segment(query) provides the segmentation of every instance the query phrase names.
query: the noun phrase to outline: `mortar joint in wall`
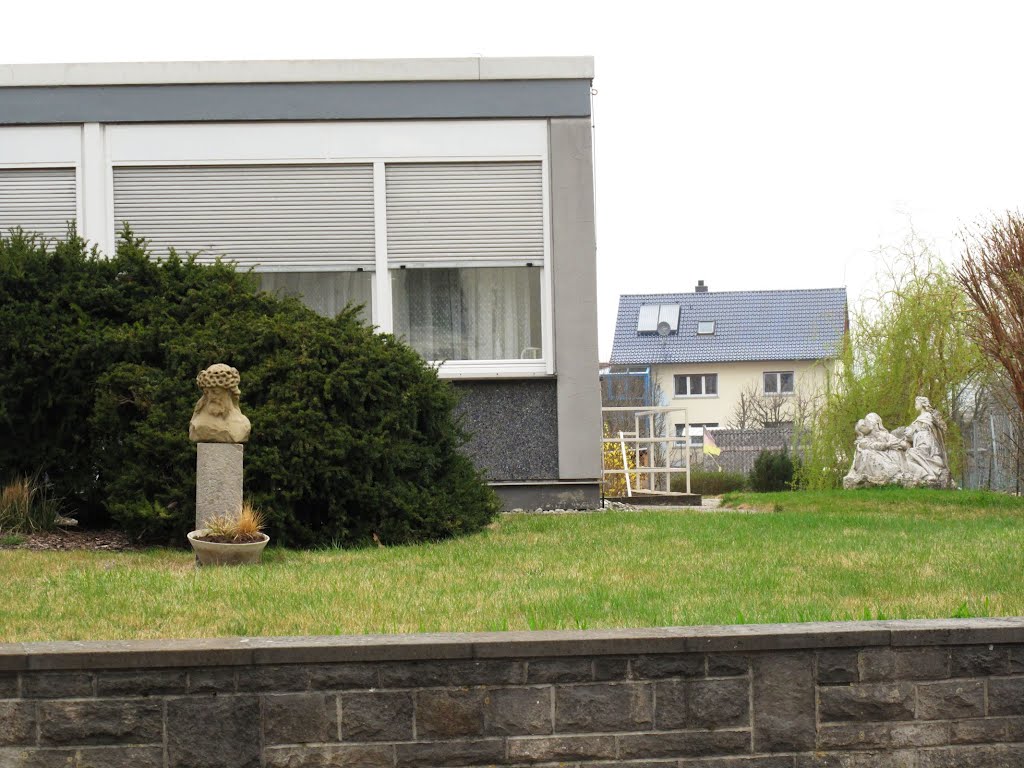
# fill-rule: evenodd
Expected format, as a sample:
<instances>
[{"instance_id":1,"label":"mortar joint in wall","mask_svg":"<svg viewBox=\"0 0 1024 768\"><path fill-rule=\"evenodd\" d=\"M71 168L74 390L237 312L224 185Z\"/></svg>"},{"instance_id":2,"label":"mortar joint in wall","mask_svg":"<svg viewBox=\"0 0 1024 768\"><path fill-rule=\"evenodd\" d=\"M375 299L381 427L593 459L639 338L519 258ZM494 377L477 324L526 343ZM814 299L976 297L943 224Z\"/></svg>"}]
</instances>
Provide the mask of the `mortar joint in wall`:
<instances>
[{"instance_id":1,"label":"mortar joint in wall","mask_svg":"<svg viewBox=\"0 0 1024 768\"><path fill-rule=\"evenodd\" d=\"M260 768L265 768L266 762L266 758L265 719L265 714L266 710L265 703L265 696L258 696L259 720L259 762Z\"/></svg>"},{"instance_id":2,"label":"mortar joint in wall","mask_svg":"<svg viewBox=\"0 0 1024 768\"><path fill-rule=\"evenodd\" d=\"M549 686L550 710L550 714L551 730L552 734L556 734L556 722L555 718L556 698L556 686L554 685Z\"/></svg>"},{"instance_id":3,"label":"mortar joint in wall","mask_svg":"<svg viewBox=\"0 0 1024 768\"><path fill-rule=\"evenodd\" d=\"M162 746L162 764L163 768L169 768L168 727L167 729L168 711L168 701L165 696L161 702ZM190 682L187 679L186 686Z\"/></svg>"},{"instance_id":4,"label":"mortar joint in wall","mask_svg":"<svg viewBox=\"0 0 1024 768\"><path fill-rule=\"evenodd\" d=\"M812 663L812 672L814 684L814 709L815 731L816 735L820 730L821 721L820 716L820 683L819 685L820 661L819 654L814 653ZM751 712L752 734L753 732L753 712Z\"/></svg>"},{"instance_id":5,"label":"mortar joint in wall","mask_svg":"<svg viewBox=\"0 0 1024 768\"><path fill-rule=\"evenodd\" d=\"M336 734L338 742L343 742L343 698L340 692L335 695L336 705ZM413 728L415 728L415 718L413 724Z\"/></svg>"},{"instance_id":6,"label":"mortar joint in wall","mask_svg":"<svg viewBox=\"0 0 1024 768\"><path fill-rule=\"evenodd\" d=\"M412 736L413 740L418 740L417 728L418 718L418 697L414 691L411 695L412 703Z\"/></svg>"},{"instance_id":7,"label":"mortar joint in wall","mask_svg":"<svg viewBox=\"0 0 1024 768\"><path fill-rule=\"evenodd\" d=\"M651 703L652 729L658 722L657 714L658 710L657 697L657 684L652 682L650 686L651 690Z\"/></svg>"},{"instance_id":8,"label":"mortar joint in wall","mask_svg":"<svg viewBox=\"0 0 1024 768\"><path fill-rule=\"evenodd\" d=\"M755 750L754 738L755 730L754 687L754 664L753 659L748 659L748 718L750 725L749 731L750 735L749 747L752 754Z\"/></svg>"}]
</instances>

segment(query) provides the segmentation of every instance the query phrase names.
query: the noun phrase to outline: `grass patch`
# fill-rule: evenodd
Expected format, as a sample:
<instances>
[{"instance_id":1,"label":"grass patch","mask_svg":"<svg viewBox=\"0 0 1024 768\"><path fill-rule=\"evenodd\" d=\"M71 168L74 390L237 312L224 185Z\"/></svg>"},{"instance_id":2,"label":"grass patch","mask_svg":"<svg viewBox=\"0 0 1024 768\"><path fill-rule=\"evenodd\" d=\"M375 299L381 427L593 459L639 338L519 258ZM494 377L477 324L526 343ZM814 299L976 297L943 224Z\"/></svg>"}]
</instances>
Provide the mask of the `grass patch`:
<instances>
[{"instance_id":1,"label":"grass patch","mask_svg":"<svg viewBox=\"0 0 1024 768\"><path fill-rule=\"evenodd\" d=\"M405 547L301 552L269 548L263 566L194 570L191 552L162 550L129 553L0 551L0 568L9 598L0 602L0 641L582 628L863 619L1024 615L1024 500L988 493L884 490L729 495L726 503L748 509L708 513L689 511L604 512L584 515L504 516L480 534L446 542Z\"/></svg>"}]
</instances>

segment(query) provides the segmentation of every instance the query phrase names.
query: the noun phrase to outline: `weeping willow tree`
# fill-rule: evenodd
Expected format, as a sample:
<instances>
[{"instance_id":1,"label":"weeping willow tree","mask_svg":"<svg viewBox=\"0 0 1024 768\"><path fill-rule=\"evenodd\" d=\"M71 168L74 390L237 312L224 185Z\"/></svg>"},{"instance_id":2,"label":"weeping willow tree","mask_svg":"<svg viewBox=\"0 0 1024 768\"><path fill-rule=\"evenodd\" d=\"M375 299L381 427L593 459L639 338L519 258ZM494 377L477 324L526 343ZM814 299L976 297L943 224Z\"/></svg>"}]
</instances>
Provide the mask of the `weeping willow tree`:
<instances>
[{"instance_id":1,"label":"weeping willow tree","mask_svg":"<svg viewBox=\"0 0 1024 768\"><path fill-rule=\"evenodd\" d=\"M808 489L839 487L854 458L854 425L870 411L879 414L888 429L911 423L916 415L913 398L923 394L945 417L950 430L946 437L952 474L957 478L964 460L963 444L959 429L969 397L985 370L983 356L969 334L970 305L950 269L912 232L902 245L882 251L884 266L875 290L850 311L850 327L839 358L828 377L821 410L803 438L804 461L799 483Z\"/></svg>"}]
</instances>

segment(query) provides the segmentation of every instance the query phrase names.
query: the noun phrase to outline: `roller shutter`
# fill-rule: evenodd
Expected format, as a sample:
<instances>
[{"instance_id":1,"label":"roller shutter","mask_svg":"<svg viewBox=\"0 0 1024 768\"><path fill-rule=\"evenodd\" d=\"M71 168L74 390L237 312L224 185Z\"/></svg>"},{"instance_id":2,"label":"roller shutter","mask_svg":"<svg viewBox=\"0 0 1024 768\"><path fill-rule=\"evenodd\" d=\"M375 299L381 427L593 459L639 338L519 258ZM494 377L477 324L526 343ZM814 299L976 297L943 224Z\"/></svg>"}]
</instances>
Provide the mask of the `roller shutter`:
<instances>
[{"instance_id":1,"label":"roller shutter","mask_svg":"<svg viewBox=\"0 0 1024 768\"><path fill-rule=\"evenodd\" d=\"M0 169L0 232L6 235L10 229L20 226L27 231L40 233L47 237L56 238L65 236L68 222L76 220L76 177L74 168L49 168L45 169Z\"/></svg>"},{"instance_id":2,"label":"roller shutter","mask_svg":"<svg viewBox=\"0 0 1024 768\"><path fill-rule=\"evenodd\" d=\"M538 264L543 261L544 247L542 165L538 162L389 163L385 171L387 209L388 258L391 265L426 265L470 259L497 265Z\"/></svg>"},{"instance_id":3,"label":"roller shutter","mask_svg":"<svg viewBox=\"0 0 1024 768\"><path fill-rule=\"evenodd\" d=\"M290 270L348 267L374 268L373 165L319 165L279 165L120 167L114 168L114 214L118 227L126 220L137 234L150 239L153 252L162 256L170 246L181 252L198 252L202 261L211 261L220 256L236 262L242 267L276 267Z\"/></svg>"}]
</instances>

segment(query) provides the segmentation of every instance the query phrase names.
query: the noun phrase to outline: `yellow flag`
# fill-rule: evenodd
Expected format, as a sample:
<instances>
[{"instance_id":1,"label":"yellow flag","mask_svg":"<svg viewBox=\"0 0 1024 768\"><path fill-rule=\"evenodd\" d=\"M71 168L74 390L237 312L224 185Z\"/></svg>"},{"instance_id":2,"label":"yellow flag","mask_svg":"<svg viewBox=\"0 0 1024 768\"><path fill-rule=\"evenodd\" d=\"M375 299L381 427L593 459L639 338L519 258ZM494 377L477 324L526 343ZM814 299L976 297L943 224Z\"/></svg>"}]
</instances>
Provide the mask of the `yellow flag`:
<instances>
[{"instance_id":1,"label":"yellow flag","mask_svg":"<svg viewBox=\"0 0 1024 768\"><path fill-rule=\"evenodd\" d=\"M711 433L706 430L704 432L703 449L703 453L709 455L717 457L721 454L721 450L717 445Z\"/></svg>"}]
</instances>

